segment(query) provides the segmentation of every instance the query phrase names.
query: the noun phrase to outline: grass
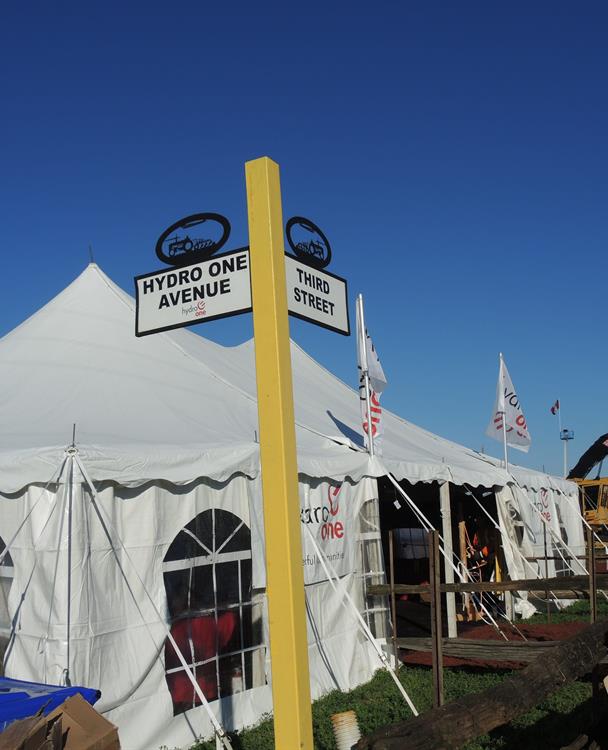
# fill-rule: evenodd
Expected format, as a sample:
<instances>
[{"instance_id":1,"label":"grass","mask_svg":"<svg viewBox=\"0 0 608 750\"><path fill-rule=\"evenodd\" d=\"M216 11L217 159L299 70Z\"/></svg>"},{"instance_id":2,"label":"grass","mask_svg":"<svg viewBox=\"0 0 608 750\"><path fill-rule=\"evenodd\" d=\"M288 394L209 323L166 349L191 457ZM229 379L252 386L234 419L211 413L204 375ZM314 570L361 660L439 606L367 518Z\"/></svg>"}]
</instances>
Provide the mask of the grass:
<instances>
[{"instance_id":1,"label":"grass","mask_svg":"<svg viewBox=\"0 0 608 750\"><path fill-rule=\"evenodd\" d=\"M578 621L590 624L590 604L589 600L576 601L565 609L558 611L552 611L550 617L549 623L562 623ZM608 619L608 601L598 591L597 609L598 607L598 619ZM522 622L526 624L547 623L548 619L546 613L537 613L530 618Z\"/></svg>"},{"instance_id":2,"label":"grass","mask_svg":"<svg viewBox=\"0 0 608 750\"><path fill-rule=\"evenodd\" d=\"M591 684L578 682L564 687L522 717L503 727L466 745L466 750L531 750L557 748L581 734L591 724ZM347 710L355 710L362 735L368 734L378 727L411 718L411 714L389 675L383 671L377 673L370 682L347 693L336 691L325 696L313 704L314 750L335 750L331 721L331 714ZM491 672L478 670L444 669L445 701L451 701L469 693L480 692L502 681L510 672ZM432 707L432 676L429 668L415 667L403 667L399 672L399 678L421 714ZM274 750L272 718L268 718L255 727L230 736L234 750ZM191 750L215 750L215 742L198 742Z\"/></svg>"},{"instance_id":3,"label":"grass","mask_svg":"<svg viewBox=\"0 0 608 750\"><path fill-rule=\"evenodd\" d=\"M592 685L584 680L566 685L524 715L504 726L467 744L465 750L530 750L559 748L573 740L588 729L592 722L591 701ZM334 691L313 703L314 750L335 750L331 721L331 714L354 709L363 736L382 726L409 719L411 714L388 673L382 671L377 673L371 681L349 692ZM467 694L480 692L502 681L510 672L505 670L493 671L474 669L446 669L444 671L444 686L446 702L455 700ZM402 667L399 672L399 678L421 714L432 707L432 677L430 669L419 667ZM273 724L269 716L255 727L230 735L234 750L274 750ZM589 621L589 601L579 601L562 611L551 614L551 622ZM192 750L215 750L215 742L202 741L193 746ZM598 600L599 618L608 617L608 601ZM525 623L547 623L547 615L537 614Z\"/></svg>"}]
</instances>

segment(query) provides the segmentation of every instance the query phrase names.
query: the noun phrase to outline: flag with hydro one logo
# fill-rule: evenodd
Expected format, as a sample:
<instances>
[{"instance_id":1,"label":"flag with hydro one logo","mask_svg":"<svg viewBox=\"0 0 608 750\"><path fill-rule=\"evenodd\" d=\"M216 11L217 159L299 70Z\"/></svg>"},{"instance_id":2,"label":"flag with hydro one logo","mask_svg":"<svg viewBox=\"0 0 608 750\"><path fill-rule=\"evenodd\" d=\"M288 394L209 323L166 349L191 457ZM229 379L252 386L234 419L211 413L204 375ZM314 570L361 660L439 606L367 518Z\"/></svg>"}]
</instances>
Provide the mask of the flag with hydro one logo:
<instances>
[{"instance_id":1,"label":"flag with hydro one logo","mask_svg":"<svg viewBox=\"0 0 608 750\"><path fill-rule=\"evenodd\" d=\"M522 451L527 452L531 444L531 438L517 393L515 389L501 353L495 405L492 418L486 430L486 434L492 438L503 442L503 429L506 433L506 441L508 445Z\"/></svg>"},{"instance_id":2,"label":"flag with hydro one logo","mask_svg":"<svg viewBox=\"0 0 608 750\"><path fill-rule=\"evenodd\" d=\"M382 412L380 404L380 396L388 384L376 349L362 321L362 301L357 306L357 345L361 417L365 444L369 449L369 437L371 433L375 451L378 455L382 455L382 435L383 431ZM370 388L369 392L370 416L367 412L367 400L365 390L365 374L367 370Z\"/></svg>"}]
</instances>

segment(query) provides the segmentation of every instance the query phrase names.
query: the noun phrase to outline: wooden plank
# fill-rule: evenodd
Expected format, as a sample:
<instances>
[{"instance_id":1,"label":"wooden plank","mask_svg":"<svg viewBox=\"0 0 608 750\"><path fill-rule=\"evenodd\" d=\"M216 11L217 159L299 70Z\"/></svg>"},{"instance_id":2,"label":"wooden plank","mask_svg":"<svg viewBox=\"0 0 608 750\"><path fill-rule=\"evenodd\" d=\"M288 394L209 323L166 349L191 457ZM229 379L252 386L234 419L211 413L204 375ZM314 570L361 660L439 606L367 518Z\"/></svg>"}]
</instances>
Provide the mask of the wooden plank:
<instances>
[{"instance_id":1,"label":"wooden plank","mask_svg":"<svg viewBox=\"0 0 608 750\"><path fill-rule=\"evenodd\" d=\"M451 584L441 584L441 592L469 593L515 591L535 591L544 584L544 579L535 578L497 582L485 581L478 583L465 583L459 582ZM563 590L588 591L590 587L588 574L550 578L549 582L550 590L554 592ZM394 588L395 594L430 594L430 585L411 584L395 584ZM390 593L390 586L383 584L378 584L367 587L369 595L386 595ZM595 576L596 585L597 589L608 589L608 574L599 574Z\"/></svg>"},{"instance_id":2,"label":"wooden plank","mask_svg":"<svg viewBox=\"0 0 608 750\"><path fill-rule=\"evenodd\" d=\"M525 641L510 641L480 640L458 638L454 639L443 639L443 655L466 659L474 659L498 662L502 661L528 663L547 650L559 644L559 641L545 641L541 642ZM430 637L397 638L397 645L401 648L421 652L430 652L432 645Z\"/></svg>"},{"instance_id":3,"label":"wooden plank","mask_svg":"<svg viewBox=\"0 0 608 750\"><path fill-rule=\"evenodd\" d=\"M450 750L460 747L468 741L510 721L539 703L560 687L589 673L607 653L606 638L608 634L608 621L602 621L588 627L574 637L548 649L525 668L496 685L480 693L471 694L436 709L431 710L414 719L380 728L357 743L356 750L395 750L403 748L410 750L435 750L440 747Z\"/></svg>"},{"instance_id":4,"label":"wooden plank","mask_svg":"<svg viewBox=\"0 0 608 750\"><path fill-rule=\"evenodd\" d=\"M448 645L452 644L456 647L461 645L465 647L469 645L472 647L476 646L492 648L495 650L503 650L514 649L520 651L524 651L536 647L542 649L551 648L561 643L561 641L526 641L520 640L514 641L510 641L487 639L480 639L458 638L453 639L443 638L444 649ZM430 650L431 638L427 637L401 637L397 639L398 648L409 648L413 650Z\"/></svg>"},{"instance_id":5,"label":"wooden plank","mask_svg":"<svg viewBox=\"0 0 608 750\"><path fill-rule=\"evenodd\" d=\"M545 522L543 525L544 557L545 557L544 563L545 571L545 599L548 600L549 598L549 590L547 582L549 578L548 565L548 561L547 557L548 553L547 546L547 525ZM548 624L550 622L551 606L548 606L546 610L547 620Z\"/></svg>"}]
</instances>

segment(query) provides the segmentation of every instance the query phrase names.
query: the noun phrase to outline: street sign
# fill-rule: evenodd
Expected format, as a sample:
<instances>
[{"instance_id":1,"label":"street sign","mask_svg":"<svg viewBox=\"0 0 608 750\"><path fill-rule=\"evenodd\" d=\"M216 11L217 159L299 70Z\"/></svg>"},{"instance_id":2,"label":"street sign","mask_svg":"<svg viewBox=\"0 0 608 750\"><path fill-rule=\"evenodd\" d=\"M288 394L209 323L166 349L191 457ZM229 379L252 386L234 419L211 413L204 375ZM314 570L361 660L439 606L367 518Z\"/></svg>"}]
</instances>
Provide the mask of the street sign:
<instances>
[{"instance_id":1,"label":"street sign","mask_svg":"<svg viewBox=\"0 0 608 750\"><path fill-rule=\"evenodd\" d=\"M242 248L192 265L150 273L135 278L136 290L136 336L142 336L252 311L249 253L248 248Z\"/></svg>"},{"instance_id":2,"label":"street sign","mask_svg":"<svg viewBox=\"0 0 608 750\"><path fill-rule=\"evenodd\" d=\"M136 277L136 336L142 336L253 311L264 513L274 716L275 747L312 750L313 745L300 514L288 313L344 335L350 335L346 281L324 270L333 256L328 239L316 224L304 217L294 216L286 223L286 235L294 256L284 253L279 173L278 165L266 157L246 163L248 220L254 272L250 272L249 247L215 255L229 238L230 226L228 219L214 212L188 215L168 227L157 240L156 256L173 268ZM219 725L215 728L217 740L226 737Z\"/></svg>"},{"instance_id":3,"label":"street sign","mask_svg":"<svg viewBox=\"0 0 608 750\"><path fill-rule=\"evenodd\" d=\"M347 299L347 284L346 280L303 262L288 254L285 254L285 263L288 311L293 316L303 319L344 335L350 335L350 330Z\"/></svg>"}]
</instances>

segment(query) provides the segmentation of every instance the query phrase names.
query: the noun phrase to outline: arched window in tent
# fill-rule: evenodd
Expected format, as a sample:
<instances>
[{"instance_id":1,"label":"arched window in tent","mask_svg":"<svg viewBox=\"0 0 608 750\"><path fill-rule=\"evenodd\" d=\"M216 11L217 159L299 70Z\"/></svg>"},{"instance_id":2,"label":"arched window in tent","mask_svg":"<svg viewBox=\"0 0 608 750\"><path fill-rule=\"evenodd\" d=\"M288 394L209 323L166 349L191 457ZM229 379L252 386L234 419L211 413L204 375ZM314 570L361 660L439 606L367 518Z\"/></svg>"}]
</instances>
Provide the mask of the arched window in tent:
<instances>
[{"instance_id":1,"label":"arched window in tent","mask_svg":"<svg viewBox=\"0 0 608 750\"><path fill-rule=\"evenodd\" d=\"M171 632L206 699L212 701L264 683L264 653L262 627L262 598L253 596L252 577L251 533L245 523L233 513L215 508L200 513L180 531L172 543L163 561L163 571ZM200 704L193 685L168 638L165 645L165 667L167 684L173 700L174 716Z\"/></svg>"},{"instance_id":2,"label":"arched window in tent","mask_svg":"<svg viewBox=\"0 0 608 750\"><path fill-rule=\"evenodd\" d=\"M10 634L11 626L11 620L8 607L8 597L14 575L14 570L12 558L7 550L4 542L0 537L0 557L2 557L0 564L0 635L6 635Z\"/></svg>"}]
</instances>

